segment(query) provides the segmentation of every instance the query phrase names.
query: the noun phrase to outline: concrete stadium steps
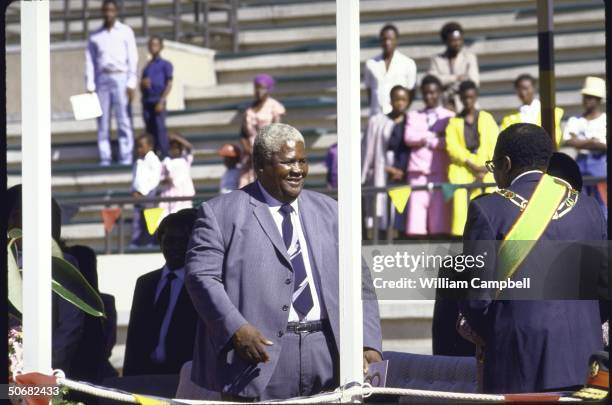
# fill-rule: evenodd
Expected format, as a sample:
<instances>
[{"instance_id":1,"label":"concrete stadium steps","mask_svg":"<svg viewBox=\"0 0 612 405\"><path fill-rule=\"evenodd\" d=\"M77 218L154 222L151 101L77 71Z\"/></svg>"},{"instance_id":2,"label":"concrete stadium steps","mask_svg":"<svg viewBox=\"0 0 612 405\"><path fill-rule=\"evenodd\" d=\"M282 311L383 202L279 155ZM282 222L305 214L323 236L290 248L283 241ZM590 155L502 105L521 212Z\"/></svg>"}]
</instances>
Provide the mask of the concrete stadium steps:
<instances>
[{"instance_id":1,"label":"concrete stadium steps","mask_svg":"<svg viewBox=\"0 0 612 405\"><path fill-rule=\"evenodd\" d=\"M466 34L468 39L485 35L506 36L520 34L527 34L531 35L537 31L537 19L533 7L526 10L518 9L507 11L497 11L484 14L459 15L455 17L449 16L422 17L412 16L407 19L402 19L395 23L401 34L400 43L423 42L440 43L439 31L442 26L451 19L461 24L466 30ZM301 45L327 43L334 44L336 39L336 28L334 24L294 27L271 27L267 29L249 30L241 30L239 37L240 49L244 51L261 51L272 50L280 46L297 46ZM554 18L556 32L562 32L567 30L604 29L604 16L601 9L591 9L569 13L557 13ZM387 21L362 22L360 28L362 44L377 44L380 27Z\"/></svg>"},{"instance_id":2,"label":"concrete stadium steps","mask_svg":"<svg viewBox=\"0 0 612 405\"><path fill-rule=\"evenodd\" d=\"M291 52L276 54L267 54L217 60L216 65L218 84L250 81L254 75L263 71L276 76L295 75L299 72L335 74L336 62L335 50L327 50L300 52ZM467 47L478 55L479 65L502 68L507 65L532 64L537 60L537 35L532 35L527 37L493 39L476 41ZM561 34L555 36L555 56L558 63L570 60L591 59L605 60L605 35L603 29L598 31ZM412 45L414 46L399 46L400 51L414 59L420 71L427 69L430 56L443 51L443 45ZM362 48L360 58L362 63L380 53L379 47Z\"/></svg>"},{"instance_id":3,"label":"concrete stadium steps","mask_svg":"<svg viewBox=\"0 0 612 405\"><path fill-rule=\"evenodd\" d=\"M251 80L238 83L231 83L208 87L200 87L190 86L185 88L185 100L187 108L194 108L220 104L241 103L253 97L253 86ZM315 74L275 77L276 83L273 96L278 99L293 97L308 97L318 95L335 96L336 88L336 73L327 74ZM555 67L556 89L572 90L581 88L585 75L605 76L605 61L598 59L557 63ZM513 92L512 82L519 74L528 73L538 78L538 66L533 64L508 68L499 68L481 71L480 94L485 95L490 93ZM365 86L362 82L362 100L366 97ZM418 73L419 79L426 73L422 71Z\"/></svg>"}]
</instances>

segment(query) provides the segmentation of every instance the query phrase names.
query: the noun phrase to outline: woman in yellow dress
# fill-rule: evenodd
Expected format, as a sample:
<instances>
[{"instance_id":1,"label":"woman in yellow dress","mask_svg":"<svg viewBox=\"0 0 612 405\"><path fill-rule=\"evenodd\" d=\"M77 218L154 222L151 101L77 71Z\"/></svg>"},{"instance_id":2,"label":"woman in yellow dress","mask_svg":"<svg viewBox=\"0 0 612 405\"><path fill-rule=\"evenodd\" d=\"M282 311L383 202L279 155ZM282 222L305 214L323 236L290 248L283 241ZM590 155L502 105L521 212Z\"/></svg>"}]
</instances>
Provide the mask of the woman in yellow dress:
<instances>
[{"instance_id":1,"label":"woman in yellow dress","mask_svg":"<svg viewBox=\"0 0 612 405\"><path fill-rule=\"evenodd\" d=\"M494 118L489 112L477 109L478 90L476 84L471 81L463 81L459 87L459 96L463 105L463 110L456 117L450 118L446 131L446 148L451 161L448 174L448 181L452 184L463 184L477 182L494 182L493 175L486 170L485 161L492 159L499 130ZM467 217L468 201L468 190L461 188L454 191L453 202L451 235L462 235ZM470 200L482 193L482 189L478 188L470 191Z\"/></svg>"}]
</instances>

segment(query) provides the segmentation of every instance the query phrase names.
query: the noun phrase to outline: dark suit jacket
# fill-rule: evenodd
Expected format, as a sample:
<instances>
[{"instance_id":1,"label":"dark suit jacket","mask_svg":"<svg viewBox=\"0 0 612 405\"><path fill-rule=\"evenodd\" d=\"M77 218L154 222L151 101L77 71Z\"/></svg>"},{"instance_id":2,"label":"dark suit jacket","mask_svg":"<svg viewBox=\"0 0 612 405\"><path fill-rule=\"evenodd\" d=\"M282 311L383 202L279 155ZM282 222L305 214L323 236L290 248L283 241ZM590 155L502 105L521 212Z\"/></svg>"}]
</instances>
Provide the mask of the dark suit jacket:
<instances>
[{"instance_id":1,"label":"dark suit jacket","mask_svg":"<svg viewBox=\"0 0 612 405\"><path fill-rule=\"evenodd\" d=\"M460 302L461 309L471 325L486 342L485 353L484 392L508 393L540 391L585 384L589 355L603 347L598 300L540 300L497 300L483 299ZM520 213L519 208L498 194L491 194L471 201L463 241L502 240ZM540 240L594 241L607 239L606 224L598 204L588 196L580 195L577 204L568 214L549 223ZM522 176L509 188L529 200L541 176L537 173ZM521 266L517 272L540 270ZM527 259L541 260L546 258L533 257L533 251ZM565 274L556 274L561 278Z\"/></svg>"},{"instance_id":2,"label":"dark suit jacket","mask_svg":"<svg viewBox=\"0 0 612 405\"><path fill-rule=\"evenodd\" d=\"M211 199L200 206L186 260L186 285L200 317L198 328L192 373L192 381L207 389L226 392L244 397L260 397L274 371L282 349L289 313L285 308L291 304L293 289L293 269L280 233L256 183L252 183L240 190ZM325 195L304 189L298 197L299 213L312 263L316 269L314 276L338 347L339 338L338 224L337 202ZM266 348L271 361L254 366L242 360L232 347L231 338L238 329L249 322L274 343ZM362 271L363 321L363 345L382 352L382 342L378 306L370 274L366 266L354 271Z\"/></svg>"},{"instance_id":3,"label":"dark suit jacket","mask_svg":"<svg viewBox=\"0 0 612 405\"><path fill-rule=\"evenodd\" d=\"M153 374L178 374L183 364L188 361L192 360L194 340L197 321L197 315L185 288L181 289L168 331L166 339L166 361L160 365L155 363L149 358L156 346L159 336L159 330L154 330L153 312L155 292L162 273L161 269L142 275L137 281L134 294L129 323L123 372L123 376Z\"/></svg>"}]
</instances>

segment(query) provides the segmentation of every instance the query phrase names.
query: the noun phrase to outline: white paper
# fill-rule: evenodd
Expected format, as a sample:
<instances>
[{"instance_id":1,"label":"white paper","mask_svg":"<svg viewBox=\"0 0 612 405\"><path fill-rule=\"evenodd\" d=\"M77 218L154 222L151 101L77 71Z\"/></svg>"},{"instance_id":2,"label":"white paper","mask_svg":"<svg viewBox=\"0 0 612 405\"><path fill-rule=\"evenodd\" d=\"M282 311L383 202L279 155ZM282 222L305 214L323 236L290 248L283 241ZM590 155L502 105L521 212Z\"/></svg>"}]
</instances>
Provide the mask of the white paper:
<instances>
[{"instance_id":1,"label":"white paper","mask_svg":"<svg viewBox=\"0 0 612 405\"><path fill-rule=\"evenodd\" d=\"M85 93L83 94L74 95L70 97L70 101L72 105L73 113L76 120L83 120L96 118L101 116L102 112L99 100L96 93Z\"/></svg>"}]
</instances>

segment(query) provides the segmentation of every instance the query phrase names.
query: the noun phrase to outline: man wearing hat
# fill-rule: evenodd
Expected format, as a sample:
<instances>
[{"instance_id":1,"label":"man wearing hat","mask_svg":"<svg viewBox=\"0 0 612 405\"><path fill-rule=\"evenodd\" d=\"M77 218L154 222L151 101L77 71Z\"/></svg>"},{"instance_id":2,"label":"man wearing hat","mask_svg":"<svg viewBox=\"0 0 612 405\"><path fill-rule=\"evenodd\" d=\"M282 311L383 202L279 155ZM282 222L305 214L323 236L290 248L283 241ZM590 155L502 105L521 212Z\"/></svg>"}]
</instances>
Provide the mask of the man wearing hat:
<instances>
[{"instance_id":1,"label":"man wearing hat","mask_svg":"<svg viewBox=\"0 0 612 405\"><path fill-rule=\"evenodd\" d=\"M575 148L577 153L576 161L583 176L606 176L607 169L606 118L606 114L603 110L602 103L605 99L606 95L605 81L601 78L588 76L582 91L584 111L582 115L570 118L566 125L563 138L563 145ZM585 192L595 197L607 218L607 212L603 198L595 186L587 186Z\"/></svg>"},{"instance_id":2,"label":"man wearing hat","mask_svg":"<svg viewBox=\"0 0 612 405\"><path fill-rule=\"evenodd\" d=\"M226 194L238 188L240 176L240 169L238 166L240 159L240 149L237 145L231 144L224 144L216 153L223 158L224 164L226 166L226 170L220 181L220 194Z\"/></svg>"}]
</instances>

